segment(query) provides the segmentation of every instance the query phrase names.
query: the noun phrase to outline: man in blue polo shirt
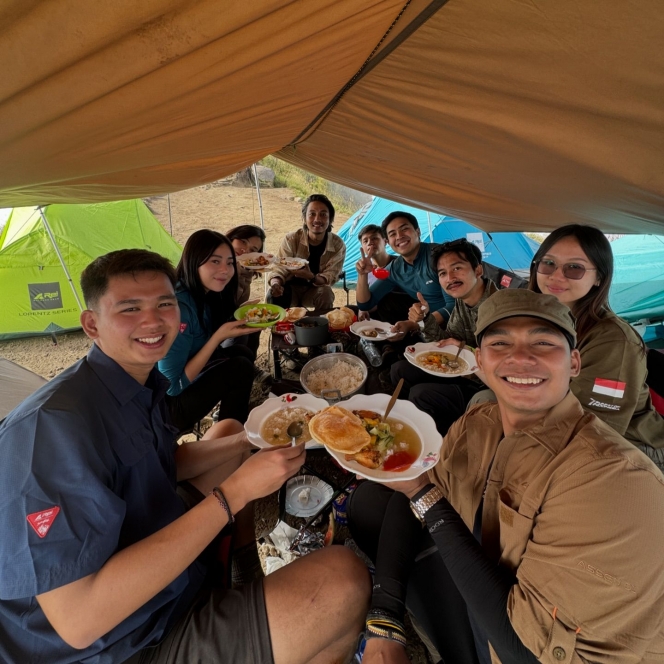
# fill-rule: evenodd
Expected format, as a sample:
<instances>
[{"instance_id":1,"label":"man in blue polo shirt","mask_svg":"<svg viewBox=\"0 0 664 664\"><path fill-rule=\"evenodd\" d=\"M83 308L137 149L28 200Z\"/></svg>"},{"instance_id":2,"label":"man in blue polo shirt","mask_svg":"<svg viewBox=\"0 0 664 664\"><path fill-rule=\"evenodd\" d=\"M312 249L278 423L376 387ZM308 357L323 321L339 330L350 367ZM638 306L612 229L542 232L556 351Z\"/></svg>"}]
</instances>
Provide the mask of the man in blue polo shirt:
<instances>
[{"instance_id":1,"label":"man in blue polo shirt","mask_svg":"<svg viewBox=\"0 0 664 664\"><path fill-rule=\"evenodd\" d=\"M431 251L434 245L420 241L420 232L417 218L409 212L396 211L389 214L381 224L382 233L391 247L398 256L387 268L389 275L384 279L375 281L370 287L368 277L374 267L369 257L363 256L356 264L358 278L356 295L359 310L368 311L375 307L384 297L398 287L412 298L413 303L418 302L418 293L422 294L431 307L431 312L440 326L447 321L454 306L454 300L445 293L439 284L437 274L431 262ZM407 320L396 322L394 330L401 333L416 332L420 329L417 324Z\"/></svg>"},{"instance_id":2,"label":"man in blue polo shirt","mask_svg":"<svg viewBox=\"0 0 664 664\"><path fill-rule=\"evenodd\" d=\"M352 553L337 546L312 554L259 581L231 590L213 587L206 576L213 566L201 553L249 502L274 491L301 467L305 455L302 447L273 448L246 458L248 444L243 434L177 446L163 398L168 385L153 365L166 354L179 329L174 270L165 258L143 250L123 250L96 259L82 274L82 289L88 308L80 318L84 330L94 343L88 355L23 402L0 425L0 609L0 662L66 664L74 662L180 664L196 661L253 662L284 662L331 661L346 656L358 634L369 591L367 572ZM178 484L194 499L189 510L176 491Z\"/></svg>"}]
</instances>

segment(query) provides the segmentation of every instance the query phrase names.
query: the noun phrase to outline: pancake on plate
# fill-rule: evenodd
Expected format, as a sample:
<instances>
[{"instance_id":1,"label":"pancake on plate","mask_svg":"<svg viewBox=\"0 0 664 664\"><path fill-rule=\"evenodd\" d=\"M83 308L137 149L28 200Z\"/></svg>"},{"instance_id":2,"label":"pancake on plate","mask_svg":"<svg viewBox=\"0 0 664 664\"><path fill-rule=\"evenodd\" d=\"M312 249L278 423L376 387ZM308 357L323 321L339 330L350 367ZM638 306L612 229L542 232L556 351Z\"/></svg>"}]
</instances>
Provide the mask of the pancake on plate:
<instances>
[{"instance_id":1,"label":"pancake on plate","mask_svg":"<svg viewBox=\"0 0 664 664\"><path fill-rule=\"evenodd\" d=\"M355 454L371 443L371 436L366 430L360 418L346 409L336 406L331 406L318 412L309 423L309 430L311 434L317 441L338 452L349 454Z\"/></svg>"}]
</instances>

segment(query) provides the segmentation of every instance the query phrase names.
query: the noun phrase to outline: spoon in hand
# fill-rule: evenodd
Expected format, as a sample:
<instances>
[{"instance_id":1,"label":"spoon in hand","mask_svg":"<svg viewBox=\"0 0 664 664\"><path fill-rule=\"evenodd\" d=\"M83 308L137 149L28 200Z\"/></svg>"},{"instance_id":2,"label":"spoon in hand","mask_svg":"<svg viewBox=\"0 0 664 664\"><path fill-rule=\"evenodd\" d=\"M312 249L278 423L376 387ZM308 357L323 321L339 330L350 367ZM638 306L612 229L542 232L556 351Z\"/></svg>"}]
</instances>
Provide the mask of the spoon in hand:
<instances>
[{"instance_id":1,"label":"spoon in hand","mask_svg":"<svg viewBox=\"0 0 664 664\"><path fill-rule=\"evenodd\" d=\"M296 446L296 438L302 434L303 430L302 423L297 421L292 421L289 425L286 432L289 437L291 437L291 446Z\"/></svg>"},{"instance_id":2,"label":"spoon in hand","mask_svg":"<svg viewBox=\"0 0 664 664\"><path fill-rule=\"evenodd\" d=\"M459 365L458 359L461 351L465 347L466 343L467 342L463 341L460 344L457 352L455 358L447 363L449 368L456 369L460 366Z\"/></svg>"}]
</instances>

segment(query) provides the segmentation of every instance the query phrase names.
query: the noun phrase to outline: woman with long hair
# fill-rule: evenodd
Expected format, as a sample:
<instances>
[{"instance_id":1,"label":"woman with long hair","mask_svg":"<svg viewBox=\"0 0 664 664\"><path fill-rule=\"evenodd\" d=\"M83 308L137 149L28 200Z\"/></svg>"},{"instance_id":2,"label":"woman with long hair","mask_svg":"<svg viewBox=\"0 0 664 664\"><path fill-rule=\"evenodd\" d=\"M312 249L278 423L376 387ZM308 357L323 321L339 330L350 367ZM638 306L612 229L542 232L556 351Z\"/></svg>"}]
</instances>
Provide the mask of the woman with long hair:
<instances>
[{"instance_id":1,"label":"woman with long hair","mask_svg":"<svg viewBox=\"0 0 664 664\"><path fill-rule=\"evenodd\" d=\"M176 272L178 280L176 291L181 317L180 332L165 358L159 362L159 370L172 382L168 392L168 401L173 423L181 431L189 430L220 401L219 424L228 418L244 422L248 414L248 405L253 379L253 354L246 346L237 345L226 348L220 347L224 341L260 331L245 326L244 321L232 320L236 305L238 282L235 254L230 240L220 233L207 229L194 232L187 241Z\"/></svg>"},{"instance_id":2,"label":"woman with long hair","mask_svg":"<svg viewBox=\"0 0 664 664\"><path fill-rule=\"evenodd\" d=\"M244 224L233 228L226 232L226 237L231 241L236 257L249 253L254 253L263 252L266 235L262 228L254 225ZM238 265L238 277L237 306L243 304L249 300L252 280L260 275L260 271L250 270Z\"/></svg>"},{"instance_id":3,"label":"woman with long hair","mask_svg":"<svg viewBox=\"0 0 664 664\"><path fill-rule=\"evenodd\" d=\"M578 349L581 356L581 374L571 380L571 390L585 409L591 411L647 454L660 468L664 468L664 419L654 410L646 382L646 348L641 338L633 328L611 310L608 299L613 272L613 255L609 241L599 229L584 225L567 225L555 230L543 241L535 255L531 267L529 288L534 291L552 295L571 309L577 320Z\"/></svg>"}]
</instances>

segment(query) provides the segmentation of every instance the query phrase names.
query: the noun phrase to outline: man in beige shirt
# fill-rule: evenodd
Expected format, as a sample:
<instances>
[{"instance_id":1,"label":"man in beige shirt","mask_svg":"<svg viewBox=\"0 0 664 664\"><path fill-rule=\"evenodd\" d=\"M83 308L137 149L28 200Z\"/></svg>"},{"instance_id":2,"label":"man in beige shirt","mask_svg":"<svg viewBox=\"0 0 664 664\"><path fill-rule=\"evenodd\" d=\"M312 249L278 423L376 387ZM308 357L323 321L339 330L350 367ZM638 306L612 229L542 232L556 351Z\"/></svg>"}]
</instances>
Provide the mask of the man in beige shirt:
<instances>
[{"instance_id":1,"label":"man in beige shirt","mask_svg":"<svg viewBox=\"0 0 664 664\"><path fill-rule=\"evenodd\" d=\"M397 514L393 509L381 529L372 607L367 622L368 640L363 664L406 662L398 616L384 609L394 600L394 572L401 577L408 603L437 647L444 649L436 617L445 614L450 597L437 591L438 576L448 573L459 593L460 612L467 609L477 650L462 661L574 663L645 662L664 661L664 528L664 478L653 462L593 414L584 411L568 386L581 367L572 313L554 297L523 290L501 290L480 307L476 330L479 346L475 357L498 401L474 407L453 425L443 442L441 460L427 476L390 485L410 498L410 507L429 533L418 541L415 520L402 517L397 537L390 539L387 525L394 526ZM373 497L359 486L348 507L352 530L357 525L362 503ZM414 541L412 555L420 551L420 561L404 565L403 542ZM429 562L429 576L413 586L423 556ZM399 550L398 567L388 565L390 547Z\"/></svg>"},{"instance_id":2,"label":"man in beige shirt","mask_svg":"<svg viewBox=\"0 0 664 664\"><path fill-rule=\"evenodd\" d=\"M268 297L268 301L286 308L293 306L302 306L314 309L314 315L326 312L334 307L334 294L331 287L338 279L342 271L346 248L342 239L331 231L335 213L334 207L326 196L319 194L313 194L306 199L302 208L303 224L301 228L285 236L277 253L278 258L299 258L308 261L300 269L292 270L275 264L269 275L270 291Z\"/></svg>"}]
</instances>

